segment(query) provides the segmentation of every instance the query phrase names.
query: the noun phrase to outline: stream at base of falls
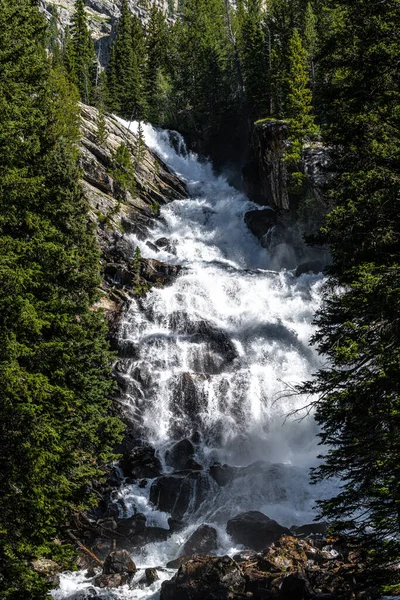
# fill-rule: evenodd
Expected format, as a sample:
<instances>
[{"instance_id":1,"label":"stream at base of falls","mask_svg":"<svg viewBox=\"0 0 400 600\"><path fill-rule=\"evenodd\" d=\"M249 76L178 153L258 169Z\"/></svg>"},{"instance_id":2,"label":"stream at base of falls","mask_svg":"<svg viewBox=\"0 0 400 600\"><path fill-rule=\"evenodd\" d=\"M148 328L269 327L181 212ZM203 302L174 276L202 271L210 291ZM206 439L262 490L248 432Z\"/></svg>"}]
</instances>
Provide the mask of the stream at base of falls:
<instances>
[{"instance_id":1,"label":"stream at base of falls","mask_svg":"<svg viewBox=\"0 0 400 600\"><path fill-rule=\"evenodd\" d=\"M169 529L169 517L180 518L184 527L163 541L150 543L131 553L138 570L134 580L141 579L145 567L159 567L160 580L147 587L143 585L103 590L96 587L85 571L62 574L60 587L51 593L55 600L90 598L157 599L162 581L173 576L174 570L164 568L167 562L179 556L183 544L199 525L208 523L217 529L218 553L233 555L242 549L226 532L226 522L239 513L257 510L287 527L313 522L315 500L330 494L329 485L309 486L309 472L319 452L316 425L311 415L292 414L308 400L291 394L294 385L308 378L319 367L319 359L308 343L313 332L312 319L319 305L323 275L304 274L298 277L290 270L277 270L269 254L247 228L243 218L246 211L264 208L251 202L240 192L230 186L224 177L215 175L210 164L187 152L179 135L157 130L146 124L143 128L146 143L187 185L191 198L172 202L162 208L160 218L148 239L153 243L162 238L167 239L158 253L132 235L132 253L138 244L142 256L181 266L182 270L172 284L162 289L154 288L142 299L132 302L121 325L121 344L134 349L134 357L123 359L126 386L125 409L135 428L135 435L155 448L164 473L171 476L179 469L171 461L171 448L179 441L189 441L194 476L190 474L186 502L168 512L156 506L153 481L125 483L114 497L121 518L143 512L148 526ZM222 486L210 474L210 466L230 474Z\"/></svg>"}]
</instances>

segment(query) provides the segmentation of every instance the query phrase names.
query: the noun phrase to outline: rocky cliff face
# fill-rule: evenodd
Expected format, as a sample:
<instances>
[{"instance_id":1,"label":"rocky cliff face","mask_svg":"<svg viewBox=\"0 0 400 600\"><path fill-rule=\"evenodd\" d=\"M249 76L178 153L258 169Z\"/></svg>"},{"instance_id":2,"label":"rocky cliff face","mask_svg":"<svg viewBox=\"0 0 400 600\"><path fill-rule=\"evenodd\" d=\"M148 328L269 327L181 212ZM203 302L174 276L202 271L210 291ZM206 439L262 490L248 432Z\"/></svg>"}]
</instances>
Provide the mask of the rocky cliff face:
<instances>
[{"instance_id":1,"label":"rocky cliff face","mask_svg":"<svg viewBox=\"0 0 400 600\"><path fill-rule=\"evenodd\" d=\"M320 249L312 250L305 245L303 239L304 234L310 234L317 230L326 211L322 190L323 186L326 181L327 150L319 145L304 147L302 159L302 170L305 176L305 182L301 193L290 190L290 175L287 164L284 159L288 148L288 130L286 121L272 120L265 120L254 125L250 135L248 156L243 169L243 177L245 190L251 200L269 208L247 212L245 219L250 230L260 241L262 246L270 250L275 257L277 267L293 268L306 261L313 261L312 270L319 270L328 259ZM321 263L315 262L321 258Z\"/></svg>"},{"instance_id":2,"label":"rocky cliff face","mask_svg":"<svg viewBox=\"0 0 400 600\"><path fill-rule=\"evenodd\" d=\"M262 123L255 124L250 135L249 153L247 161L243 169L243 173L246 190L251 199L261 205L267 205L274 209L287 211L290 207L287 185L288 174L286 165L283 160L287 146L287 126L284 121L268 120Z\"/></svg>"},{"instance_id":3,"label":"rocky cliff face","mask_svg":"<svg viewBox=\"0 0 400 600\"><path fill-rule=\"evenodd\" d=\"M134 247L128 236L133 233L142 240L146 240L147 234L158 215L160 206L174 200L189 196L185 186L154 153L144 147L140 160L134 169L135 188L133 193L121 188L113 176L113 155L122 141L128 147L132 163L135 165L138 142L137 135L127 130L114 116L106 115L107 138L105 144L99 144L97 140L98 111L93 107L81 105L81 163L83 170L83 187L90 206L89 217L95 225L102 258L104 274L103 287L104 295L100 304L113 320L130 296L139 294L152 285L163 285L178 272L179 268L169 266L153 259L134 259Z\"/></svg>"},{"instance_id":4,"label":"rocky cliff face","mask_svg":"<svg viewBox=\"0 0 400 600\"><path fill-rule=\"evenodd\" d=\"M96 52L103 67L108 63L109 51L110 45L116 33L116 26L121 13L122 0L85 0L86 10L88 18L88 24L95 44ZM61 38L66 26L70 24L74 10L75 0L39 0L41 7L49 21L52 15L56 15L57 22ZM154 4L167 14L173 9L175 10L177 4L177 0L151 0L150 2L139 0L128 0L130 10L140 18L142 22L146 22L150 6Z\"/></svg>"}]
</instances>

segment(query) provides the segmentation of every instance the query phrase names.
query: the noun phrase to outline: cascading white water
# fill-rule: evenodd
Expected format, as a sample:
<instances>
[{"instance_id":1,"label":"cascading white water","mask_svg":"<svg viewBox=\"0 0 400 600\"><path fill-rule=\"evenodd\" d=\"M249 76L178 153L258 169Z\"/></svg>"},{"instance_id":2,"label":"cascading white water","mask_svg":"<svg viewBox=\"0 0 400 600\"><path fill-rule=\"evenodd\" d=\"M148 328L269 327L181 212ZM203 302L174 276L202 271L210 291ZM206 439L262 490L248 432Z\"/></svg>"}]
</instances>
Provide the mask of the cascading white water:
<instances>
[{"instance_id":1,"label":"cascading white water","mask_svg":"<svg viewBox=\"0 0 400 600\"><path fill-rule=\"evenodd\" d=\"M319 363L308 343L313 330L311 322L319 303L322 276L304 274L297 279L292 271L271 271L272 259L246 227L243 217L246 211L260 208L228 184L225 178L214 174L211 165L186 152L181 137L144 125L145 141L187 184L191 197L163 207L160 220L148 241L168 238L168 248L155 252L145 242L132 237L132 248L139 245L143 256L182 266L182 270L173 284L162 289L153 288L141 302L133 302L125 317L121 332L122 342L135 348L135 358L125 362L127 383L126 408L135 424L137 434L156 448L167 472L172 470L164 461L165 453L173 443L184 438L195 440L195 460L205 468L193 485L192 498L185 512L186 529L163 542L148 545L134 559L139 566L164 565L178 554L183 542L198 525L205 522L215 524L219 533L220 553L237 551L225 530L226 520L242 511L259 510L286 526L306 523L314 518L313 503L326 490L308 486L308 469L316 462L317 448L316 427L311 415L299 421L291 415L305 400L289 394L292 385L309 377ZM150 480L145 487L126 485L118 494L124 505L124 516L144 511L150 524L168 528L168 514L155 509L149 500ZM59 590L53 593L54 598L76 598L74 594L92 585L82 574L64 576ZM217 462L240 468L231 482L221 488L207 473L208 467ZM158 586L154 584L150 589L130 590L126 588L100 593L103 598L156 598ZM171 572L164 572L162 578L171 576Z\"/></svg>"}]
</instances>

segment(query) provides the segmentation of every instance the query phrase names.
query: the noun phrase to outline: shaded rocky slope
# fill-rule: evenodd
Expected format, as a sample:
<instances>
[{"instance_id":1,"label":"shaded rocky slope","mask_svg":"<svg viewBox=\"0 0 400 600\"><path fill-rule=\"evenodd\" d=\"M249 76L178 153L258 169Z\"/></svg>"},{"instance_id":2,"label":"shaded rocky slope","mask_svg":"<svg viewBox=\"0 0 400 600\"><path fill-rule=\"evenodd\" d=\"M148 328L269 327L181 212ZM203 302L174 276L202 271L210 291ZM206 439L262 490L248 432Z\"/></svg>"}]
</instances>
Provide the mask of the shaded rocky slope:
<instances>
[{"instance_id":1,"label":"shaded rocky slope","mask_svg":"<svg viewBox=\"0 0 400 600\"><path fill-rule=\"evenodd\" d=\"M140 160L136 160L138 143L137 136L128 130L112 115L106 115L107 138L105 144L99 144L97 140L98 111L93 107L81 104L81 165L83 169L83 187L90 206L89 218L95 225L103 264L104 278L102 287L104 294L100 304L114 318L130 295L138 294L152 285L163 285L179 271L179 267L172 267L153 259L134 259L134 247L129 239L129 234L133 233L141 239L145 240L148 232L158 215L160 206L174 200L189 196L185 186L153 152L144 147ZM128 147L134 168L135 188L133 194L121 188L113 176L113 154L122 142Z\"/></svg>"}]
</instances>

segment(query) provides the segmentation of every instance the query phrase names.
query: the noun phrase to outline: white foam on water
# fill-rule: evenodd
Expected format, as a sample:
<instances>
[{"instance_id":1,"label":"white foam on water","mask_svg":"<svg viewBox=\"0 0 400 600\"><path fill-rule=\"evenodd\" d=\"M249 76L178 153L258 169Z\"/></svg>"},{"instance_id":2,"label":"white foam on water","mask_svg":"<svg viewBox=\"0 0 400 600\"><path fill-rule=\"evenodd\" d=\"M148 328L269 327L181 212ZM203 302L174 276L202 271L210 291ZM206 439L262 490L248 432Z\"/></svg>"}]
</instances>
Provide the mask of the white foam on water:
<instances>
[{"instance_id":1,"label":"white foam on water","mask_svg":"<svg viewBox=\"0 0 400 600\"><path fill-rule=\"evenodd\" d=\"M220 554L233 554L239 550L225 532L226 520L242 511L259 510L286 526L310 522L315 516L314 501L329 493L329 485L309 486L308 470L316 463L318 437L312 414L296 420L292 413L303 406L305 399L292 394L293 386L309 377L319 366L317 355L308 345L313 331L312 320L320 302L323 275L304 274L297 279L292 271L274 269L274 260L247 228L244 219L245 211L261 209L242 193L231 187L223 176L215 175L210 163L200 161L196 155L187 151L179 134L158 130L144 123L145 142L187 185L191 197L161 207L161 218L150 234L149 241L154 242L163 237L169 238L169 246L158 253L131 235L132 247L139 246L143 256L182 266L183 270L172 284L161 289L155 287L139 302L133 301L124 318L120 337L137 348L136 357L128 365L126 377L129 384L125 407L143 439L154 445L165 465L164 454L173 442L197 434L195 459L206 469L216 461L240 468L231 482L222 488L206 475L193 485L193 497L185 516L188 527L164 541L147 545L132 557L140 567L164 565L178 556L186 539L202 523L211 523L217 528ZM128 517L138 512L146 514L147 525L168 528L169 514L156 509L149 500L151 481L143 488L135 484L124 486L118 496L126 505L122 516ZM74 597L94 585L80 573L63 575L60 589L53 593L54 600ZM102 598L157 598L159 581L154 589L97 591ZM197 486L205 486L206 492L197 503ZM172 571L163 572L162 577L172 577ZM137 122L130 128L137 132Z\"/></svg>"}]
</instances>

